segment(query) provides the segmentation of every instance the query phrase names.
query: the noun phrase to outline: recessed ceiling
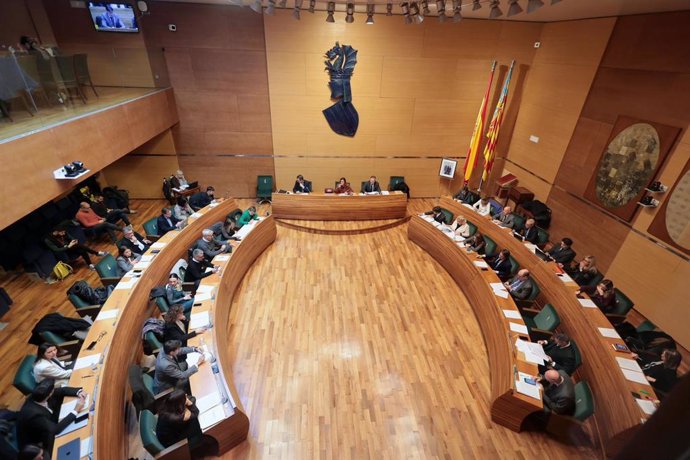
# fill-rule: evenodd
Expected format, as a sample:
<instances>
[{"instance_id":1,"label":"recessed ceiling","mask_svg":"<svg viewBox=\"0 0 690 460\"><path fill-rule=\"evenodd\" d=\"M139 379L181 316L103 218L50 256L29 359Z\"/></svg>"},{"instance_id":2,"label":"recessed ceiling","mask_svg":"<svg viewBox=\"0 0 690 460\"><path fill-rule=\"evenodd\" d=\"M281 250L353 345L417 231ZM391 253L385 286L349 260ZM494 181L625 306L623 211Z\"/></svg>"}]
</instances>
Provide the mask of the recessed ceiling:
<instances>
[{"instance_id":1,"label":"recessed ceiling","mask_svg":"<svg viewBox=\"0 0 690 460\"><path fill-rule=\"evenodd\" d=\"M561 0L552 5L550 0L542 0L544 5L533 13L527 14L527 0L519 0L518 2L524 11L511 17L507 17L510 0L500 0L499 6L504 14L497 20L531 21L536 22L549 22L615 16L685 10L690 10L690 0ZM488 19L490 8L490 0L481 0L482 9L472 11L472 0L462 0L462 15L466 18ZM243 4L247 7L254 0L156 0L171 2L210 4L239 5ZM384 5L390 2L386 0L349 0L357 5L357 13L364 13L366 3ZM452 15L452 0L446 0L446 15ZM326 11L326 2L318 0L316 9L320 11ZM344 10L344 6L347 0L335 0L339 10ZM400 14L400 1L393 1L394 12ZM435 15L435 0L429 0L429 7ZM288 0L287 7L291 9L294 7L294 0ZM377 14L385 13L385 8L378 7ZM308 8L308 0L303 2L303 9ZM268 0L263 0L263 5L267 5Z\"/></svg>"}]
</instances>

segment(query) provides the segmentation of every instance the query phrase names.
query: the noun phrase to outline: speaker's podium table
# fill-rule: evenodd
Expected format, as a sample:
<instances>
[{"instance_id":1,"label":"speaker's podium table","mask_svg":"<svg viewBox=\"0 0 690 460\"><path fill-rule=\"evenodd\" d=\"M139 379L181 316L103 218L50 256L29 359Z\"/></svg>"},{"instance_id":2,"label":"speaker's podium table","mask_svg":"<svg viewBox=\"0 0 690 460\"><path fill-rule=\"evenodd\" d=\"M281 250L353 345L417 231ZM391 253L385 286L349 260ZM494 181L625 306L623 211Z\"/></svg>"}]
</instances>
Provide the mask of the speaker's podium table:
<instances>
[{"instance_id":1,"label":"speaker's podium table","mask_svg":"<svg viewBox=\"0 0 690 460\"><path fill-rule=\"evenodd\" d=\"M274 193L272 199L272 208L273 216L278 219L315 220L323 221L344 220L379 220L405 218L407 211L407 195L399 191L389 192L385 191L381 194L371 195L360 194L346 195L315 193L303 194L281 193Z\"/></svg>"}]
</instances>

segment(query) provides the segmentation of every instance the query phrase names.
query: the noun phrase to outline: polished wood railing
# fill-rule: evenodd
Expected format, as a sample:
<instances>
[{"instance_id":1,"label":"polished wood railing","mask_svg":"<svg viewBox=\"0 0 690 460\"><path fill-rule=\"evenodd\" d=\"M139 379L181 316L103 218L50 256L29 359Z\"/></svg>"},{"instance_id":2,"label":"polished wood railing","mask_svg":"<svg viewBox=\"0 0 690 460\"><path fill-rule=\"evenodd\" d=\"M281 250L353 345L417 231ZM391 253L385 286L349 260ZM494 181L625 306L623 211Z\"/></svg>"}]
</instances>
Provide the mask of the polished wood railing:
<instances>
[{"instance_id":1,"label":"polished wood railing","mask_svg":"<svg viewBox=\"0 0 690 460\"><path fill-rule=\"evenodd\" d=\"M272 215L277 219L322 220L378 220L402 218L406 216L407 208L407 196L401 192L395 191L385 195L343 195L316 193L306 194L292 194L274 193L272 199Z\"/></svg>"}]
</instances>

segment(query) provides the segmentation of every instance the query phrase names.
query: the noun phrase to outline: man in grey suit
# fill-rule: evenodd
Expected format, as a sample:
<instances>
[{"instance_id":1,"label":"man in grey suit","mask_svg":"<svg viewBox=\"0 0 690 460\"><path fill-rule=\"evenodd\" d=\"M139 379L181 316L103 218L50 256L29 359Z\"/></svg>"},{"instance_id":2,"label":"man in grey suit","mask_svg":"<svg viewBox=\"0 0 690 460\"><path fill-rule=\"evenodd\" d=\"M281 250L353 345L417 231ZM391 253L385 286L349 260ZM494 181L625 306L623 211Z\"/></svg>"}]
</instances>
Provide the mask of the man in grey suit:
<instances>
[{"instance_id":1,"label":"man in grey suit","mask_svg":"<svg viewBox=\"0 0 690 460\"><path fill-rule=\"evenodd\" d=\"M203 251L205 258L210 261L217 255L222 253L231 252L232 246L228 244L221 244L214 239L214 232L210 229L206 229L202 231L202 238L198 240L194 247Z\"/></svg>"},{"instance_id":2,"label":"man in grey suit","mask_svg":"<svg viewBox=\"0 0 690 460\"><path fill-rule=\"evenodd\" d=\"M367 182L363 184L362 191L363 193L372 194L376 193L380 194L381 193L381 189L379 184L375 176L371 176Z\"/></svg>"},{"instance_id":3,"label":"man in grey suit","mask_svg":"<svg viewBox=\"0 0 690 460\"><path fill-rule=\"evenodd\" d=\"M548 413L551 412L561 415L572 415L575 410L575 396L574 383L568 374L563 370L552 370L545 371L544 378L545 381L543 395L544 411Z\"/></svg>"},{"instance_id":4,"label":"man in grey suit","mask_svg":"<svg viewBox=\"0 0 690 460\"><path fill-rule=\"evenodd\" d=\"M521 269L513 278L506 282L504 284L513 298L517 300L524 300L528 298L532 291L534 285L530 276L530 272L526 269Z\"/></svg>"},{"instance_id":5,"label":"man in grey suit","mask_svg":"<svg viewBox=\"0 0 690 460\"><path fill-rule=\"evenodd\" d=\"M198 371L198 366L201 366L205 361L204 354L201 355L197 364L188 368L186 361L178 361L178 355L182 356L192 352L196 352L201 353L201 350L195 347L182 347L180 340L169 340L164 343L163 351L159 353L156 361L154 379L154 393L158 394L162 391L172 388L180 388L188 390L188 385L189 377Z\"/></svg>"},{"instance_id":6,"label":"man in grey suit","mask_svg":"<svg viewBox=\"0 0 690 460\"><path fill-rule=\"evenodd\" d=\"M514 217L511 207L506 206L501 213L494 217L494 222L500 225L501 227L512 228L514 227Z\"/></svg>"}]
</instances>

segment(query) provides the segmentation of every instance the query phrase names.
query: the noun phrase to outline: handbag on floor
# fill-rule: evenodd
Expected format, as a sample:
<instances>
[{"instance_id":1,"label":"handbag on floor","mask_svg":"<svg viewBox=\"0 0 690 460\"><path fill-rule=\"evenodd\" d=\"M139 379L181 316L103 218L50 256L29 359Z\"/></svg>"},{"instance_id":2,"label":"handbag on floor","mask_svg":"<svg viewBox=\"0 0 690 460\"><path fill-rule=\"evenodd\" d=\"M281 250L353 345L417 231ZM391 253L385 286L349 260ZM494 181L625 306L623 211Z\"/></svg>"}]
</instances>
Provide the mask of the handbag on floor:
<instances>
[{"instance_id":1,"label":"handbag on floor","mask_svg":"<svg viewBox=\"0 0 690 460\"><path fill-rule=\"evenodd\" d=\"M69 265L62 261L58 261L52 271L52 277L59 281L63 280L69 276L73 272L73 268Z\"/></svg>"}]
</instances>

